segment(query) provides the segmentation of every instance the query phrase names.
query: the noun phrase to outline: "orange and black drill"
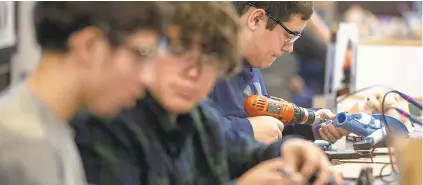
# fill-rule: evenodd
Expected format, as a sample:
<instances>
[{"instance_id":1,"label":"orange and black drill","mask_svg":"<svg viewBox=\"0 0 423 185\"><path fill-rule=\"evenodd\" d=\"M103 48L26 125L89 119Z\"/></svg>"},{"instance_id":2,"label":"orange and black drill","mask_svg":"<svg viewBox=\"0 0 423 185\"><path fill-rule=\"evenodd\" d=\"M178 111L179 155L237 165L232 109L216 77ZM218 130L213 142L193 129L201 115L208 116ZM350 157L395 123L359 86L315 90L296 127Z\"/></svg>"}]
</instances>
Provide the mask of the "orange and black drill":
<instances>
[{"instance_id":1,"label":"orange and black drill","mask_svg":"<svg viewBox=\"0 0 423 185\"><path fill-rule=\"evenodd\" d=\"M303 108L285 100L279 98L268 96L255 95L251 95L247 97L244 103L244 108L247 114L252 117L257 116L271 116L279 119L282 123L286 124L295 123L311 125L316 123L320 123L322 120L320 114L315 111Z\"/></svg>"}]
</instances>

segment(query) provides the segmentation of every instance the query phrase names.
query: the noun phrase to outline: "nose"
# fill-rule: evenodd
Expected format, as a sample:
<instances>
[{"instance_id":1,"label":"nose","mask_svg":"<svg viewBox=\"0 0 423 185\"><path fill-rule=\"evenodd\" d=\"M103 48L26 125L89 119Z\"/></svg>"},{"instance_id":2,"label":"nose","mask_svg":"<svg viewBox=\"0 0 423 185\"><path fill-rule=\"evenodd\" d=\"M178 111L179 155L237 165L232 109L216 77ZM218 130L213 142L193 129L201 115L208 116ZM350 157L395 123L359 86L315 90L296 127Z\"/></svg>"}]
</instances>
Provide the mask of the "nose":
<instances>
[{"instance_id":1,"label":"nose","mask_svg":"<svg viewBox=\"0 0 423 185\"><path fill-rule=\"evenodd\" d=\"M191 53L185 58L187 67L186 68L184 71L186 77L190 80L197 80L201 74L202 72L202 63L200 59L200 54L196 52L195 53Z\"/></svg>"},{"instance_id":2,"label":"nose","mask_svg":"<svg viewBox=\"0 0 423 185\"><path fill-rule=\"evenodd\" d=\"M198 64L193 64L188 67L185 73L186 73L187 78L191 80L197 80L201 74L202 70L201 63L196 63Z\"/></svg>"},{"instance_id":3,"label":"nose","mask_svg":"<svg viewBox=\"0 0 423 185\"><path fill-rule=\"evenodd\" d=\"M288 43L284 45L281 50L284 52L289 53L291 53L293 50L293 43Z\"/></svg>"}]
</instances>

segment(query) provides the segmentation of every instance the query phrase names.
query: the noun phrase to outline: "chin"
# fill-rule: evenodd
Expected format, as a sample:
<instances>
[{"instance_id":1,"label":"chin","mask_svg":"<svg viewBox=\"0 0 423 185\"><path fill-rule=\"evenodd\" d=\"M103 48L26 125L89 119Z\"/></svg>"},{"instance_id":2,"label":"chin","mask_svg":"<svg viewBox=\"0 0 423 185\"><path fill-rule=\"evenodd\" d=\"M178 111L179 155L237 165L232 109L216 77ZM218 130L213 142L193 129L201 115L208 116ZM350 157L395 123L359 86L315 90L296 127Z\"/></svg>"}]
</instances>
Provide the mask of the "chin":
<instances>
[{"instance_id":1,"label":"chin","mask_svg":"<svg viewBox=\"0 0 423 185\"><path fill-rule=\"evenodd\" d=\"M120 109L112 108L108 108L108 109L104 107L100 108L91 108L90 110L94 115L108 117L113 117L118 114L119 110Z\"/></svg>"},{"instance_id":2,"label":"chin","mask_svg":"<svg viewBox=\"0 0 423 185\"><path fill-rule=\"evenodd\" d=\"M182 114L190 112L193 108L195 106L190 103L183 101L179 101L175 100L173 101L168 101L165 106L165 108L168 112L176 114Z\"/></svg>"},{"instance_id":3,"label":"chin","mask_svg":"<svg viewBox=\"0 0 423 185\"><path fill-rule=\"evenodd\" d=\"M256 68L261 68L261 69L270 67L273 63L275 61L272 61L268 62L262 63L258 66L253 66Z\"/></svg>"},{"instance_id":4,"label":"chin","mask_svg":"<svg viewBox=\"0 0 423 185\"><path fill-rule=\"evenodd\" d=\"M175 106L169 106L167 107L167 111L174 114L183 114L187 113L191 111L193 107L191 106L177 105L173 105Z\"/></svg>"}]
</instances>

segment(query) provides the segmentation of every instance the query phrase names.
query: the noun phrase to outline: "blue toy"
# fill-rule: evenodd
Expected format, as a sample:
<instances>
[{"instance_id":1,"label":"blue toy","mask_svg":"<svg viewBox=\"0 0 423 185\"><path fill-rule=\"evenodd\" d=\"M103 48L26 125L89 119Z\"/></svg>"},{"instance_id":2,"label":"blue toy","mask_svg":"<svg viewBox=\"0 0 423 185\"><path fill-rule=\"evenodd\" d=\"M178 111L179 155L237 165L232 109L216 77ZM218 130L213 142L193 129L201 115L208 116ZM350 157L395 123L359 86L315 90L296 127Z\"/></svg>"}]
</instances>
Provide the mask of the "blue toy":
<instances>
[{"instance_id":1,"label":"blue toy","mask_svg":"<svg viewBox=\"0 0 423 185\"><path fill-rule=\"evenodd\" d=\"M358 144L366 144L365 148L371 147L383 140L386 135L385 123L383 121L382 114L376 114L370 115L363 113L350 114L346 112L341 112L336 115L336 119L321 123L315 126L316 133L320 129L322 124L332 124L336 127L344 129L351 133L364 137L364 140ZM396 118L389 116L385 115L386 125L390 128L388 129L396 134L408 134L408 130L404 124Z\"/></svg>"},{"instance_id":2,"label":"blue toy","mask_svg":"<svg viewBox=\"0 0 423 185\"><path fill-rule=\"evenodd\" d=\"M320 130L321 124L328 124L332 123L336 127L342 128L346 130L351 133L353 133L357 135L366 137L372 134L376 131L383 128L386 125L382 121L382 114L376 114L370 115L363 113L350 114L346 112L341 112L336 115L336 119L321 123L315 127L316 131ZM407 133L408 135L408 130L404 124L396 118L389 116L385 116L386 122L390 129L400 133Z\"/></svg>"}]
</instances>

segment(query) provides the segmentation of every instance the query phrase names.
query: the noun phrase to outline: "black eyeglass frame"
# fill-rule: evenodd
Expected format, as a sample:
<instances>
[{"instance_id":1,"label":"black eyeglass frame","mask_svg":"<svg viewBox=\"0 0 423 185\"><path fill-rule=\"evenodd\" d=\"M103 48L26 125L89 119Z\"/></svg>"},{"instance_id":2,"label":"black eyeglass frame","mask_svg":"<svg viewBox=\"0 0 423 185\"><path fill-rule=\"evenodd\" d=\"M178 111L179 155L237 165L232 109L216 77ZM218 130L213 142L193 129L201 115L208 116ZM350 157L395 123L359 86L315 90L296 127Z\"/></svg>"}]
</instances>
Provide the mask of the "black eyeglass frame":
<instances>
[{"instance_id":1,"label":"black eyeglass frame","mask_svg":"<svg viewBox=\"0 0 423 185\"><path fill-rule=\"evenodd\" d=\"M290 34L292 35L294 35L287 40L289 40L288 42L292 43L296 41L297 40L301 37L301 33L294 31L290 30L286 25L274 17L267 11L265 10L266 15L269 17L281 26L286 31ZM245 3L248 5L258 9L263 9L251 3Z\"/></svg>"}]
</instances>

